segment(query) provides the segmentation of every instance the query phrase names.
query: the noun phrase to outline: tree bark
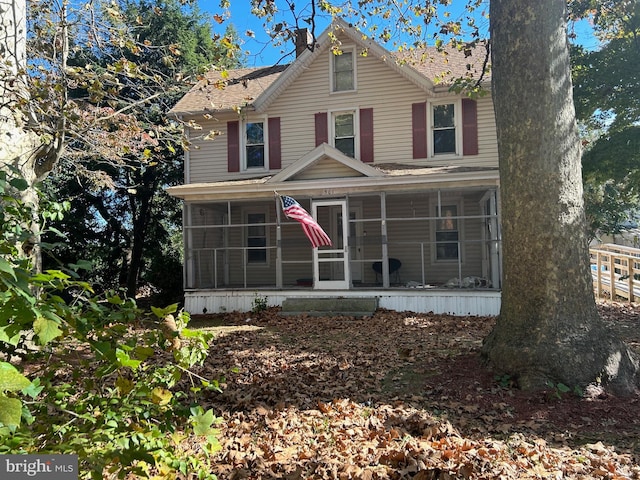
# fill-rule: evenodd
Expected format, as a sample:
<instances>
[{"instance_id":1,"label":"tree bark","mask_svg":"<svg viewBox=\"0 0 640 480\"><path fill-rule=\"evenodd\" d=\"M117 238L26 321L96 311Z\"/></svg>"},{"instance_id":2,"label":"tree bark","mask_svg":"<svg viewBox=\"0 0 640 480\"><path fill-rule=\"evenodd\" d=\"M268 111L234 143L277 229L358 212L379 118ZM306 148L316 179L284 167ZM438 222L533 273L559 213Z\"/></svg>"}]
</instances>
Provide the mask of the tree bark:
<instances>
[{"instance_id":1,"label":"tree bark","mask_svg":"<svg viewBox=\"0 0 640 480\"><path fill-rule=\"evenodd\" d=\"M14 195L32 208L33 216L31 224L25 226L33 232L31 240L19 245L24 255L33 257L34 269L39 270L41 266L38 246L39 240L38 195L34 186L38 180L38 155L41 143L37 135L26 129L27 117L20 105L28 99L28 92L25 80L26 54L26 5L25 0L8 1L0 0L0 168L11 178L22 178L27 182L28 188L24 190L14 190Z\"/></svg>"},{"instance_id":2,"label":"tree bark","mask_svg":"<svg viewBox=\"0 0 640 480\"><path fill-rule=\"evenodd\" d=\"M157 168L150 166L145 167L140 167L142 172L133 172L134 178L138 178L139 182L131 182L137 184L136 193L129 195L132 217L132 244L130 261L128 266L127 283L127 293L130 297L135 298L141 273L144 266L143 260L145 244L148 240L147 235L153 204L154 194L157 190L159 181L157 173Z\"/></svg>"},{"instance_id":3,"label":"tree bark","mask_svg":"<svg viewBox=\"0 0 640 480\"><path fill-rule=\"evenodd\" d=\"M625 345L607 329L596 308L588 257L588 244L581 175L581 148L575 119L566 29L566 0L548 0L541 2L526 0L492 0L490 6L492 55L492 81L499 149L503 230L503 265L504 277L501 312L494 329L485 341L483 352L495 368L516 378L522 388L533 389L561 383L572 387L601 382L617 393L631 393L638 385L638 361Z\"/></svg>"},{"instance_id":4,"label":"tree bark","mask_svg":"<svg viewBox=\"0 0 640 480\"><path fill-rule=\"evenodd\" d=\"M64 142L64 115L60 115L55 138L47 143L28 126L36 121L29 111L29 92L27 84L26 59L26 43L27 29L26 0L0 0L0 169L6 172L9 177L24 179L29 187L14 192L15 196L32 208L33 217L30 225L25 225L32 233L32 239L20 246L24 254L32 257L35 271L41 271L39 201L37 186L49 173L60 156ZM63 60L66 61L67 47L66 26L63 25Z\"/></svg>"}]
</instances>

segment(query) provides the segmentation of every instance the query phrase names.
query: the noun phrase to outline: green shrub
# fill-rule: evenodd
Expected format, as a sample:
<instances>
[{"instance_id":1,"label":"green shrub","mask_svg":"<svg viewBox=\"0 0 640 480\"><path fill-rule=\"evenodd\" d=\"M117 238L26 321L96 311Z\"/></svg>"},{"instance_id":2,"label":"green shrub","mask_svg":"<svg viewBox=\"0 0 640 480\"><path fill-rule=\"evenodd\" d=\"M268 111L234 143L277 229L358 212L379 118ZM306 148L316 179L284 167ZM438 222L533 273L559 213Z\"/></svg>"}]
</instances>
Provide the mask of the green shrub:
<instances>
[{"instance_id":1,"label":"green shrub","mask_svg":"<svg viewBox=\"0 0 640 480\"><path fill-rule=\"evenodd\" d=\"M212 335L188 329L189 314L177 310L177 304L147 313L140 310L132 299L123 298L116 291L97 298L88 283L80 281L76 269L87 264L77 264L74 268L33 273L30 258L21 255L19 245L32 234L27 227L32 209L12 196L12 189L27 188L24 182L9 179L0 171L0 351L6 352L0 359L0 453L73 453L79 456L81 478L123 477L127 474L173 476L179 473L200 478L213 478L209 457L218 447L215 427L218 421L211 410L204 410L198 403L199 397L209 390L218 390L217 382L200 377L193 370L206 359ZM64 206L58 206L56 215L63 215Z\"/></svg>"}]
</instances>

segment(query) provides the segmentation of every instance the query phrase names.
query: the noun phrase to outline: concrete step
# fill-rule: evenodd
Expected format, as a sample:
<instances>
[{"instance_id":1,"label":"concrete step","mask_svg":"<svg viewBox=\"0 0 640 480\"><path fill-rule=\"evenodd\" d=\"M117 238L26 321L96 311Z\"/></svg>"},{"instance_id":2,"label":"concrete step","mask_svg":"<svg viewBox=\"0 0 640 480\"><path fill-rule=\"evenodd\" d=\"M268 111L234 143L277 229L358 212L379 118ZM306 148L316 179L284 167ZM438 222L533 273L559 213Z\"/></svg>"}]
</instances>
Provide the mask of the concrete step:
<instances>
[{"instance_id":1,"label":"concrete step","mask_svg":"<svg viewBox=\"0 0 640 480\"><path fill-rule=\"evenodd\" d=\"M304 298L296 297L285 299L282 304L281 315L286 316L300 315L321 316L354 316L359 317L372 315L376 310L378 306L378 299L375 297L353 298Z\"/></svg>"}]
</instances>

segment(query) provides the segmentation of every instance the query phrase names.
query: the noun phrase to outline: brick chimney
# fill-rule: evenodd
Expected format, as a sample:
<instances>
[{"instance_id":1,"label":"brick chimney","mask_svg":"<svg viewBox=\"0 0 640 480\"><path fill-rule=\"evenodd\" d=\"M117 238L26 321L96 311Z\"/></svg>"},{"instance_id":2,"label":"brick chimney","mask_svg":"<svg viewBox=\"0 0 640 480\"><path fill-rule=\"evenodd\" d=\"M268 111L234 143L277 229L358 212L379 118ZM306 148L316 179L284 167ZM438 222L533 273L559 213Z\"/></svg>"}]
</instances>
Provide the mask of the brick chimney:
<instances>
[{"instance_id":1,"label":"brick chimney","mask_svg":"<svg viewBox=\"0 0 640 480\"><path fill-rule=\"evenodd\" d=\"M296 58L300 56L303 52L309 48L313 41L313 37L307 28L301 28L296 30L295 31L295 40L296 54Z\"/></svg>"}]
</instances>

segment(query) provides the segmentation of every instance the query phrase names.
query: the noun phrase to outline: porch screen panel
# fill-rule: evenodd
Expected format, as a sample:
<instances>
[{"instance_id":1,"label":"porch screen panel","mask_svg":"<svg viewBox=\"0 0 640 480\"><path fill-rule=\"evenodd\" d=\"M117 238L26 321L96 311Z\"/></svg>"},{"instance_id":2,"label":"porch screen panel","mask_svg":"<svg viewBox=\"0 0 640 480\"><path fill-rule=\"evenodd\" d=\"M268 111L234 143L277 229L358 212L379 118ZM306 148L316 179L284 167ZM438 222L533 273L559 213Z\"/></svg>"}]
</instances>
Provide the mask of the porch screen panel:
<instances>
[{"instance_id":1,"label":"porch screen panel","mask_svg":"<svg viewBox=\"0 0 640 480\"><path fill-rule=\"evenodd\" d=\"M412 282L419 284L425 282L430 284L431 266L431 245L428 197L422 193L387 195L387 213L388 257L400 260L402 264L398 275L391 274L390 279L392 284L399 282L403 285Z\"/></svg>"},{"instance_id":2,"label":"porch screen panel","mask_svg":"<svg viewBox=\"0 0 640 480\"><path fill-rule=\"evenodd\" d=\"M436 260L455 260L459 259L458 242L460 238L458 226L459 222L456 218L458 215L458 210L456 205L443 205L441 208L441 218L436 221Z\"/></svg>"},{"instance_id":3,"label":"porch screen panel","mask_svg":"<svg viewBox=\"0 0 640 480\"><path fill-rule=\"evenodd\" d=\"M217 282L219 287L224 279L223 270L225 258L224 241L224 229L226 205L202 203L189 205L189 218L191 222L187 236L187 242L185 246L185 257L187 281L187 288L213 288Z\"/></svg>"},{"instance_id":4,"label":"porch screen panel","mask_svg":"<svg viewBox=\"0 0 640 480\"><path fill-rule=\"evenodd\" d=\"M283 217L281 223L281 243L282 267L282 277L284 286L292 286L311 287L313 276L313 261L311 245L303 230L297 221L287 219ZM308 202L301 201L301 204L308 212L310 207Z\"/></svg>"},{"instance_id":5,"label":"porch screen panel","mask_svg":"<svg viewBox=\"0 0 640 480\"><path fill-rule=\"evenodd\" d=\"M374 284L376 279L375 273L372 267L374 262L379 261L382 257L382 246L383 240L381 234L381 222L380 197L376 195L372 196L350 197L350 204L361 206L362 216L358 221L358 225L351 225L349 233L349 243L352 248L353 253L355 248L355 259L352 257L353 265L357 261L360 265L362 276L360 280L360 285L364 287L369 286Z\"/></svg>"},{"instance_id":6,"label":"porch screen panel","mask_svg":"<svg viewBox=\"0 0 640 480\"><path fill-rule=\"evenodd\" d=\"M249 213L247 216L247 222L250 226L247 226L247 263L252 264L267 264L267 233L265 224L266 222L266 215L262 213Z\"/></svg>"}]
</instances>

